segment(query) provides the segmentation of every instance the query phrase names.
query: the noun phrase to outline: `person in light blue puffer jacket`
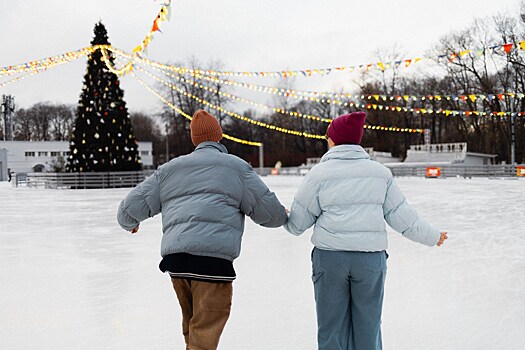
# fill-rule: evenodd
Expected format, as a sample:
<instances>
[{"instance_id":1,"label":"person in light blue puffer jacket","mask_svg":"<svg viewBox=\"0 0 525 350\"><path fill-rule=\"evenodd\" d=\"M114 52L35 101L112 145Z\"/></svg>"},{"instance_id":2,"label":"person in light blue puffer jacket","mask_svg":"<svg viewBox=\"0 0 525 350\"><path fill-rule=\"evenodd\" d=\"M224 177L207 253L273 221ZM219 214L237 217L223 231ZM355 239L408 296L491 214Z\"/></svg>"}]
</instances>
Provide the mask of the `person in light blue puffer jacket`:
<instances>
[{"instance_id":1,"label":"person in light blue puffer jacket","mask_svg":"<svg viewBox=\"0 0 525 350\"><path fill-rule=\"evenodd\" d=\"M221 335L230 313L233 289L232 282L236 277L233 262L240 252L246 214L257 224L267 227L279 227L287 221L286 210L248 163L238 157L228 154L226 147L219 143L223 136L221 127L216 119L204 110L199 110L194 115L190 125L192 142L197 147L191 154L178 157L163 165L152 175L131 191L121 203L118 210L117 219L122 228L133 233L137 232L141 221L162 213L161 270L169 274L182 311L182 327L187 349L216 349Z\"/></svg>"},{"instance_id":2,"label":"person in light blue puffer jacket","mask_svg":"<svg viewBox=\"0 0 525 350\"><path fill-rule=\"evenodd\" d=\"M335 118L326 130L330 150L321 158L320 163L312 168L301 184L294 199L285 229L295 235L300 235L314 224L312 242L315 246L312 255L312 265L318 324L318 349L323 350L373 350L382 348L381 331L380 327L386 268L387 235L385 221L394 229L410 240L429 246L441 245L447 237L446 232L441 232L423 220L409 204L396 184L390 171L383 165L373 161L360 145L366 116L364 112L357 112Z\"/></svg>"}]
</instances>

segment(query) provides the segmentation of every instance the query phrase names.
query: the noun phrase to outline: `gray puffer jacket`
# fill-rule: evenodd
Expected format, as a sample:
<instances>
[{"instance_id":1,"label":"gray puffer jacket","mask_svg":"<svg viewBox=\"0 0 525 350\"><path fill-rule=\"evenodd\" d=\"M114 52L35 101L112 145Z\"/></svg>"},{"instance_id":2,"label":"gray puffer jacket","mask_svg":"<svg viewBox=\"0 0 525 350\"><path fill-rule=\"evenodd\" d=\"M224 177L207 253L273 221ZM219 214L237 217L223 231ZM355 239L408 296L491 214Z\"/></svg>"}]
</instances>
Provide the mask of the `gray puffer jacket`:
<instances>
[{"instance_id":1,"label":"gray puffer jacket","mask_svg":"<svg viewBox=\"0 0 525 350\"><path fill-rule=\"evenodd\" d=\"M163 165L152 175L132 190L120 204L117 219L122 228L129 231L138 226L140 222L161 212L162 216L163 234L161 245L161 257L175 253L185 253L222 258L232 261L239 256L246 214L256 223L266 227L279 227L287 221L286 211L273 192L269 190L249 164L237 157L228 154L226 147L216 142L202 142L191 154L178 157Z\"/></svg>"}]
</instances>

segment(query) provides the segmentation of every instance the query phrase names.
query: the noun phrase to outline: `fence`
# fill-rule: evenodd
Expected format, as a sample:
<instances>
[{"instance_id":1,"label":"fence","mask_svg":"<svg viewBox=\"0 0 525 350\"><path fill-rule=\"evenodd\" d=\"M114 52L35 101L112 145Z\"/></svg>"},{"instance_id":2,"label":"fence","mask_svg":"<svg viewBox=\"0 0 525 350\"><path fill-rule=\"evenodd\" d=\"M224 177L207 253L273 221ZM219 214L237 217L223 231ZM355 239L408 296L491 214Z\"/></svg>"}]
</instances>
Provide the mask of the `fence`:
<instances>
[{"instance_id":1,"label":"fence","mask_svg":"<svg viewBox=\"0 0 525 350\"><path fill-rule=\"evenodd\" d=\"M514 165L492 165L470 166L434 166L431 165L427 166L389 166L389 168L395 177L413 176L414 177L424 177L427 175L426 171L427 167L440 168L440 178L455 177L471 178L474 177L501 178L506 178L517 177L517 172L518 166Z\"/></svg>"},{"instance_id":2,"label":"fence","mask_svg":"<svg viewBox=\"0 0 525 350\"><path fill-rule=\"evenodd\" d=\"M107 188L134 187L153 173L153 169L144 171L128 172L73 173L17 173L13 182L14 186L25 185L29 187L76 189ZM518 170L525 167L522 165L484 165L482 166L439 166L440 170L439 178L454 177L459 177L468 178L477 177L500 178L517 178ZM395 177L426 177L427 166L422 165L418 166L388 166ZM279 169L278 175L306 175L309 169L306 167L287 167ZM272 173L272 168L255 168L259 175L266 176Z\"/></svg>"},{"instance_id":3,"label":"fence","mask_svg":"<svg viewBox=\"0 0 525 350\"><path fill-rule=\"evenodd\" d=\"M518 165L483 165L479 166L436 166L440 168L440 178L453 177L458 177L469 178L476 177L499 178L516 178L517 176L518 168L523 167ZM427 167L437 167L430 165L425 165L411 166L403 164L404 165L397 166L387 165L395 177L426 177L426 171ZM278 173L280 175L304 175L310 170L306 167L287 167L285 168L281 168Z\"/></svg>"},{"instance_id":4,"label":"fence","mask_svg":"<svg viewBox=\"0 0 525 350\"><path fill-rule=\"evenodd\" d=\"M57 189L61 188L66 189L116 188L125 187L134 187L154 172L151 170L147 171L121 172L105 172L83 173L39 173L17 174L14 184L17 186L25 184L29 187L37 187Z\"/></svg>"}]
</instances>

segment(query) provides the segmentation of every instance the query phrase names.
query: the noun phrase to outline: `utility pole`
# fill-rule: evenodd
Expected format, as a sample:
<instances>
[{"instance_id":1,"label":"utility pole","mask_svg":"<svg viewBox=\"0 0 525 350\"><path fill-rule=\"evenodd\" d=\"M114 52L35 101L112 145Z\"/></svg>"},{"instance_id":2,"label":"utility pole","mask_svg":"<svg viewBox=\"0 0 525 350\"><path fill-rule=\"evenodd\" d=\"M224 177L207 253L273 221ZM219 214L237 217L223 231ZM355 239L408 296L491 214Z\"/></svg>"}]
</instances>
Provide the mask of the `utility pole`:
<instances>
[{"instance_id":1,"label":"utility pole","mask_svg":"<svg viewBox=\"0 0 525 350\"><path fill-rule=\"evenodd\" d=\"M15 110L14 97L10 95L3 95L2 104L2 111L4 119L3 124L4 128L3 133L4 137L4 141L13 141L13 118L12 116Z\"/></svg>"}]
</instances>

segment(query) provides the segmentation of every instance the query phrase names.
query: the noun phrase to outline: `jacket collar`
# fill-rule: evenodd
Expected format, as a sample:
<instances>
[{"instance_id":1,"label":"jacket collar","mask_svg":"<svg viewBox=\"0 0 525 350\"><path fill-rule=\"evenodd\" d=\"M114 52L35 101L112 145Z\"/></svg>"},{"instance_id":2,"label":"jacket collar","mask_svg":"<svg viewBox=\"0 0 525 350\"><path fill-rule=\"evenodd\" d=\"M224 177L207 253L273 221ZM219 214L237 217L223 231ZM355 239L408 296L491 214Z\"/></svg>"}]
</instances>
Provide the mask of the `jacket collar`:
<instances>
[{"instance_id":1,"label":"jacket collar","mask_svg":"<svg viewBox=\"0 0 525 350\"><path fill-rule=\"evenodd\" d=\"M366 151L359 145L341 144L343 145L338 145L333 147L326 152L322 157L320 162L324 162L331 159L370 159L370 157Z\"/></svg>"},{"instance_id":2,"label":"jacket collar","mask_svg":"<svg viewBox=\"0 0 525 350\"><path fill-rule=\"evenodd\" d=\"M224 153L228 154L228 152L227 148L223 145L217 142L209 141L204 141L206 142L202 142L196 147L195 151L202 149L211 149L221 151L219 152Z\"/></svg>"}]
</instances>

